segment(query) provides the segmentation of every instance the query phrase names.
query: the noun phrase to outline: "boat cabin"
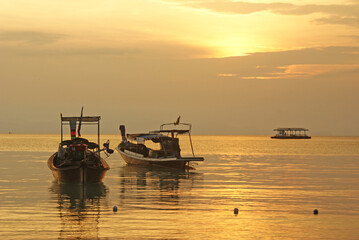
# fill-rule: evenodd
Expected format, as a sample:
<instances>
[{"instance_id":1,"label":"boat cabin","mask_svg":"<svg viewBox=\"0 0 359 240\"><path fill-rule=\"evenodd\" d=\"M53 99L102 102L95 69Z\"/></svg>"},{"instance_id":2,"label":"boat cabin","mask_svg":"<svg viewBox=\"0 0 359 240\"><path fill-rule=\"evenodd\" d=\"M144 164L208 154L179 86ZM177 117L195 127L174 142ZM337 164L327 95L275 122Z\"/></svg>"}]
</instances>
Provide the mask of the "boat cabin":
<instances>
[{"instance_id":1,"label":"boat cabin","mask_svg":"<svg viewBox=\"0 0 359 240\"><path fill-rule=\"evenodd\" d=\"M155 158L168 157L180 157L181 150L179 144L179 139L176 137L170 137L159 133L153 132L148 133L138 134L127 134L127 140L122 142L119 147L123 150L127 150L133 152L143 155L145 157ZM145 145L145 141L151 141L152 143L159 144L159 148L151 148ZM152 144L147 144L150 145Z\"/></svg>"},{"instance_id":2,"label":"boat cabin","mask_svg":"<svg viewBox=\"0 0 359 240\"><path fill-rule=\"evenodd\" d=\"M312 138L305 133L310 130L303 128L278 128L273 130L273 131L277 131L277 133L276 135L271 137L271 138L286 139L308 139Z\"/></svg>"},{"instance_id":3,"label":"boat cabin","mask_svg":"<svg viewBox=\"0 0 359 240\"><path fill-rule=\"evenodd\" d=\"M152 131L148 133L128 134L126 136L125 130L125 126L121 124L120 129L123 141L120 143L119 148L122 151L130 151L135 153L140 154L144 157L153 158L169 158L173 157L177 158L181 158L181 152L178 135L188 134L191 146L192 154L194 158L194 154L191 137L191 124L183 123L175 123L163 124L160 126L160 130ZM145 145L145 141L151 141L152 143L159 144L159 148L156 149L149 144ZM170 126L172 127L166 130Z\"/></svg>"}]
</instances>

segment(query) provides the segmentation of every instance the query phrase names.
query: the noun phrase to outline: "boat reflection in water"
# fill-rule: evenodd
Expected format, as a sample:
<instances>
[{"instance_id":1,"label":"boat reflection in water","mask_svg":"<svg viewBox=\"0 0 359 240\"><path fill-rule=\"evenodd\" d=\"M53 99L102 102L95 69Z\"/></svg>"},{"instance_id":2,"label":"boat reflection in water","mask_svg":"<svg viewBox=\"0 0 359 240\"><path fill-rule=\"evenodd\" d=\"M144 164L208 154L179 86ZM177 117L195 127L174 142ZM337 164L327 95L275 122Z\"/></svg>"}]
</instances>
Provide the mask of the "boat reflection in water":
<instances>
[{"instance_id":1,"label":"boat reflection in water","mask_svg":"<svg viewBox=\"0 0 359 240\"><path fill-rule=\"evenodd\" d=\"M61 228L59 231L59 239L99 239L99 230L100 208L104 201L106 201L107 188L103 183L95 184L62 184L54 183L50 188L50 192L53 194L53 199L58 202L58 206L61 223Z\"/></svg>"},{"instance_id":2,"label":"boat reflection in water","mask_svg":"<svg viewBox=\"0 0 359 240\"><path fill-rule=\"evenodd\" d=\"M182 202L186 201L186 198L194 197L189 194L191 189L195 187L196 183L202 181L203 174L168 168L165 171L162 167L150 166L127 165L120 169L120 200L122 204L129 206L135 206L140 208L166 210L178 210Z\"/></svg>"}]
</instances>

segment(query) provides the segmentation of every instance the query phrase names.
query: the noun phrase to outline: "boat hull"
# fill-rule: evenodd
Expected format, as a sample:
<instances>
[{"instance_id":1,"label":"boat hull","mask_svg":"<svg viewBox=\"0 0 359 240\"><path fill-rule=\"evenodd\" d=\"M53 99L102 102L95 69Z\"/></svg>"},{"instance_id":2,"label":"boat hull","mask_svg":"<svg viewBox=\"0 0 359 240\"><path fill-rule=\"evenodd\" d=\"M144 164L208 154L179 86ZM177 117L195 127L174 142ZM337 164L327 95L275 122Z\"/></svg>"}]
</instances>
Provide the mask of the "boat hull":
<instances>
[{"instance_id":1,"label":"boat hull","mask_svg":"<svg viewBox=\"0 0 359 240\"><path fill-rule=\"evenodd\" d=\"M93 183L101 183L109 167L104 159L100 158L101 164L103 166L89 166L85 164L80 164L76 166L71 166L59 168L54 165L54 160L57 153L54 153L48 160L48 166L52 172L55 180L59 183L78 183L82 184Z\"/></svg>"},{"instance_id":2,"label":"boat hull","mask_svg":"<svg viewBox=\"0 0 359 240\"><path fill-rule=\"evenodd\" d=\"M309 136L273 136L270 138L275 139L311 139L311 137Z\"/></svg>"},{"instance_id":3,"label":"boat hull","mask_svg":"<svg viewBox=\"0 0 359 240\"><path fill-rule=\"evenodd\" d=\"M120 154L125 162L129 165L155 166L168 167L170 168L185 169L189 162L194 161L201 161L205 160L201 157L185 158L164 158L160 159L144 157L139 155L139 154L124 152L117 148L117 150Z\"/></svg>"}]
</instances>

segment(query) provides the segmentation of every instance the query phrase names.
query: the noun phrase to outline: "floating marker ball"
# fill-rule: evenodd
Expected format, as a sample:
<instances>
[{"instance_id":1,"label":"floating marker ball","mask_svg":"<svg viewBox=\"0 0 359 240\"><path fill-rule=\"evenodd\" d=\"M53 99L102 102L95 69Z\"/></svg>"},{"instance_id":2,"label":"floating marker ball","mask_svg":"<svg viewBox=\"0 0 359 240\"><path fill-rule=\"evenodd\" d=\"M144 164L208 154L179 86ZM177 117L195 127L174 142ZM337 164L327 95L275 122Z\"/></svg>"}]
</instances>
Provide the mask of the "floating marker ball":
<instances>
[{"instance_id":1,"label":"floating marker ball","mask_svg":"<svg viewBox=\"0 0 359 240\"><path fill-rule=\"evenodd\" d=\"M314 215L318 215L319 212L318 209L314 209L313 213Z\"/></svg>"},{"instance_id":2,"label":"floating marker ball","mask_svg":"<svg viewBox=\"0 0 359 240\"><path fill-rule=\"evenodd\" d=\"M117 206L114 206L113 208L113 212L117 212L118 208L117 210Z\"/></svg>"},{"instance_id":3,"label":"floating marker ball","mask_svg":"<svg viewBox=\"0 0 359 240\"><path fill-rule=\"evenodd\" d=\"M239 211L238 208L234 208L234 214L236 214L237 215Z\"/></svg>"}]
</instances>

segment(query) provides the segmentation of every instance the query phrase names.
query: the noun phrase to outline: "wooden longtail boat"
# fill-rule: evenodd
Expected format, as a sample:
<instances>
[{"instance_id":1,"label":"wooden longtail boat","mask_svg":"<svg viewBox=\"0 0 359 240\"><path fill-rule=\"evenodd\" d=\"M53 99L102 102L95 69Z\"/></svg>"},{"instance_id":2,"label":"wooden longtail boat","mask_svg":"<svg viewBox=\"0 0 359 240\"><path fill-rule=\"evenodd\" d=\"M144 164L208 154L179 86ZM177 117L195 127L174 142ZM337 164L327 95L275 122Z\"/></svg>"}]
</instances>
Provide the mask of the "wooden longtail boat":
<instances>
[{"instance_id":1,"label":"wooden longtail boat","mask_svg":"<svg viewBox=\"0 0 359 240\"><path fill-rule=\"evenodd\" d=\"M190 162L204 161L204 157L195 157L192 144L191 135L191 124L185 123L179 123L179 117L175 123L161 124L160 130L147 133L131 134L125 134L125 126L121 124L120 129L122 137L122 141L116 149L121 155L125 162L130 165L142 165L146 166L151 165L183 169L189 166ZM192 153L192 157L182 157L180 153L181 152L178 136L180 134L188 134L191 146ZM156 150L150 148L145 145L145 141L149 140L160 145L160 149ZM164 129L169 126L174 126L170 129ZM178 127L184 127L187 129L178 129Z\"/></svg>"},{"instance_id":2,"label":"wooden longtail boat","mask_svg":"<svg viewBox=\"0 0 359 240\"><path fill-rule=\"evenodd\" d=\"M109 141L106 142L103 149L99 149L100 137L100 128L99 126L100 116L88 116L82 117L82 112L80 117L63 117L61 113L61 142L59 146L58 152L54 153L48 160L48 165L55 179L59 183L79 183L83 184L90 183L97 183L102 182L106 172L110 168L106 161L101 157L100 152L104 151L107 156L113 152L113 150L109 148ZM76 123L79 122L78 135L81 136L80 132L81 124L98 125L98 144L91 142L84 138L76 137ZM63 140L63 125L67 124L70 125L71 131L71 140Z\"/></svg>"}]
</instances>

